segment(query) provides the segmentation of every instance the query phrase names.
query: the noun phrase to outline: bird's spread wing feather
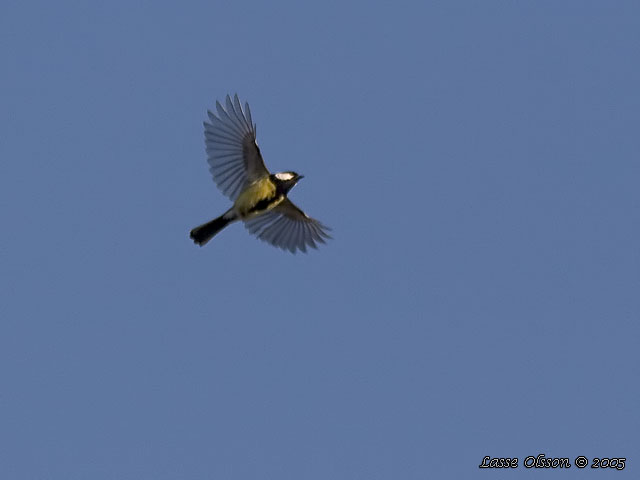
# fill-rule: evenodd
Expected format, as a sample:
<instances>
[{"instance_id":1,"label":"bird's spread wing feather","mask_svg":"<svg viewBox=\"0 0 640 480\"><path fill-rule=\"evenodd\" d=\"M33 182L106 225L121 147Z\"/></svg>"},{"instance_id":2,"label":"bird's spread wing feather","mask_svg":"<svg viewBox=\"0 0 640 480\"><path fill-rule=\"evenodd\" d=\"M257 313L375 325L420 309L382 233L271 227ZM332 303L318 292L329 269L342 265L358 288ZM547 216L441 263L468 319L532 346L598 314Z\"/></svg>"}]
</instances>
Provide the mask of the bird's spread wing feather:
<instances>
[{"instance_id":1,"label":"bird's spread wing feather","mask_svg":"<svg viewBox=\"0 0 640 480\"><path fill-rule=\"evenodd\" d=\"M222 192L234 202L241 191L250 183L269 174L264 164L260 151L256 142L256 127L252 120L248 102L243 109L236 93L233 99L227 94L226 101L226 108L216 101L217 115L208 110L209 122L204 122L206 152L211 173L215 182Z\"/></svg>"},{"instance_id":2,"label":"bird's spread wing feather","mask_svg":"<svg viewBox=\"0 0 640 480\"><path fill-rule=\"evenodd\" d=\"M330 229L318 221L308 216L288 199L285 200L269 212L244 222L250 233L255 234L258 238L284 250L288 250L294 253L298 250L306 252L307 247L317 248L316 243L325 243L325 239L329 239L332 237L327 233Z\"/></svg>"}]
</instances>

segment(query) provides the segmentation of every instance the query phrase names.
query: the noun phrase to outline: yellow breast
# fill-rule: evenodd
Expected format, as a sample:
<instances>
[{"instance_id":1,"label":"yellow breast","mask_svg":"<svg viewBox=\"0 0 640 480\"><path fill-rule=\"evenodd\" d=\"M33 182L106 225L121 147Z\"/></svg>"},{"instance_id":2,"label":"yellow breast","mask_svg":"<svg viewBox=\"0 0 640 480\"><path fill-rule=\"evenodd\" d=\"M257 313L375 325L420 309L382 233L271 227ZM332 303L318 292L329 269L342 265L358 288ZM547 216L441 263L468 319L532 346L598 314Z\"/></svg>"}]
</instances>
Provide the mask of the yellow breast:
<instances>
[{"instance_id":1,"label":"yellow breast","mask_svg":"<svg viewBox=\"0 0 640 480\"><path fill-rule=\"evenodd\" d=\"M242 218L246 217L252 209L254 209L259 202L271 199L275 200L276 192L276 186L267 177L256 181L251 184L239 195L234 204L234 209L238 215Z\"/></svg>"}]
</instances>

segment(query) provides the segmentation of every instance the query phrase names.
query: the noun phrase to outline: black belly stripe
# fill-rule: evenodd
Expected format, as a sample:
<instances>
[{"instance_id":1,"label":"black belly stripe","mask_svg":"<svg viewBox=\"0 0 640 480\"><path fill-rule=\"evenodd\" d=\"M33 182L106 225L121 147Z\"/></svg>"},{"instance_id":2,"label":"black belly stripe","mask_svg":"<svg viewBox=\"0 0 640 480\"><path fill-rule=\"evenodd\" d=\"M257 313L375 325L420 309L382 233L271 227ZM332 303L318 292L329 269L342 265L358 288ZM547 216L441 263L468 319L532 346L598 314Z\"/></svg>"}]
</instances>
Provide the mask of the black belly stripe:
<instances>
[{"instance_id":1,"label":"black belly stripe","mask_svg":"<svg viewBox=\"0 0 640 480\"><path fill-rule=\"evenodd\" d=\"M246 214L251 214L256 213L267 210L271 204L275 203L283 197L283 195L275 195L275 196L264 199L257 202Z\"/></svg>"}]
</instances>

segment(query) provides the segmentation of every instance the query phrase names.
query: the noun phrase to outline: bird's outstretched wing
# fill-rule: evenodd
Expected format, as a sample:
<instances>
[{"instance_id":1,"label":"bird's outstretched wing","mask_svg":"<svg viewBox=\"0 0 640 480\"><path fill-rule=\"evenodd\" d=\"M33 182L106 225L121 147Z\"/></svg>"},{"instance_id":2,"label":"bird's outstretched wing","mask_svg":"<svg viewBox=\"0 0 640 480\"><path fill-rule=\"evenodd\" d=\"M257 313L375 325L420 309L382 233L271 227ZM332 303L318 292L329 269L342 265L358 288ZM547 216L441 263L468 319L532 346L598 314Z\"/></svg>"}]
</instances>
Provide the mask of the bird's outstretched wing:
<instances>
[{"instance_id":1,"label":"bird's outstretched wing","mask_svg":"<svg viewBox=\"0 0 640 480\"><path fill-rule=\"evenodd\" d=\"M248 184L257 179L269 174L264 164L260 151L256 142L256 125L252 123L251 113L247 102L243 111L237 93L232 100L228 94L226 100L226 108L216 101L217 115L208 110L209 122L204 122L206 152L211 173L215 182L222 192L234 202L239 194Z\"/></svg>"},{"instance_id":2,"label":"bird's outstretched wing","mask_svg":"<svg viewBox=\"0 0 640 480\"><path fill-rule=\"evenodd\" d=\"M288 199L285 200L269 212L244 222L250 233L255 234L258 238L284 250L288 250L294 253L299 249L305 253L308 247L317 248L316 243L325 243L325 239L332 238L327 232L331 229L318 221L308 216Z\"/></svg>"}]
</instances>

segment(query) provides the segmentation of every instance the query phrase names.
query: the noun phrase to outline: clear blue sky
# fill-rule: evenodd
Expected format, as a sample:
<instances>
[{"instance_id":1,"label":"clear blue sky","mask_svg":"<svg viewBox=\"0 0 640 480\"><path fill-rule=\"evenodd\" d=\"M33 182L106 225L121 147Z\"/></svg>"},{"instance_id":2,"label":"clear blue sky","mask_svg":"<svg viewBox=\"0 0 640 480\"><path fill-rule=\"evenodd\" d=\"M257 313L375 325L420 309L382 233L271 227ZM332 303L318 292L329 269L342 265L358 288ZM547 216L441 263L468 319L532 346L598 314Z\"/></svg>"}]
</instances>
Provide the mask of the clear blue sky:
<instances>
[{"instance_id":1,"label":"clear blue sky","mask_svg":"<svg viewBox=\"0 0 640 480\"><path fill-rule=\"evenodd\" d=\"M640 132L640 5L633 1L349 2L28 2L4 0L0 9L0 210L3 227L0 243L0 479L13 479L459 479L550 474L559 478L638 478L640 455ZM189 229L228 209L229 202L216 188L207 170L202 123L215 100L236 92L251 105L265 162L273 171L294 170L306 175L290 196L310 214L333 228L335 240L319 250L293 256L257 240L235 224L202 249L188 240ZM477 468L485 455L526 457L540 453L557 457L628 457L626 471L607 474L596 470L488 472Z\"/></svg>"}]
</instances>

